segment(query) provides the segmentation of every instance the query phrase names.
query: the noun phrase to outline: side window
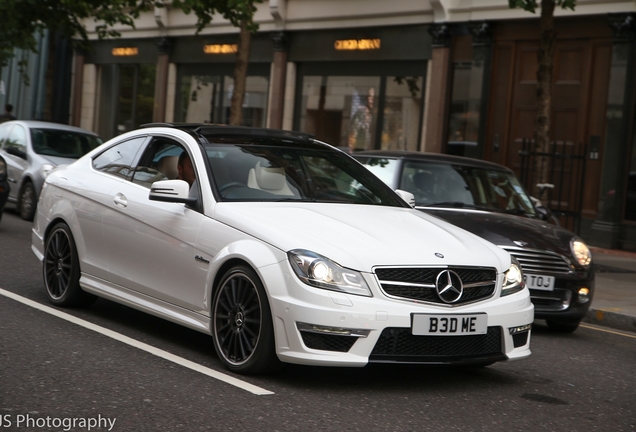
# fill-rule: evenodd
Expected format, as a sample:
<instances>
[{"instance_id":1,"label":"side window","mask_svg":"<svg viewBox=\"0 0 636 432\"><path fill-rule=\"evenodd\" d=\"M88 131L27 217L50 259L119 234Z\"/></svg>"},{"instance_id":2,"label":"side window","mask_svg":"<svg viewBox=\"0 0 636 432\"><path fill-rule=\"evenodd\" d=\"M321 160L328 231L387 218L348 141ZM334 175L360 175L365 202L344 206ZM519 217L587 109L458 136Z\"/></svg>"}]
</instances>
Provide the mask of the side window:
<instances>
[{"instance_id":1,"label":"side window","mask_svg":"<svg viewBox=\"0 0 636 432\"><path fill-rule=\"evenodd\" d=\"M21 126L15 125L11 131L5 144L5 147L12 147L22 152L26 152L26 133L25 129Z\"/></svg>"},{"instance_id":2,"label":"side window","mask_svg":"<svg viewBox=\"0 0 636 432\"><path fill-rule=\"evenodd\" d=\"M95 157L92 162L94 169L120 177L124 178L128 178L134 169L133 165L136 156L146 139L146 137L140 137L117 144Z\"/></svg>"},{"instance_id":3,"label":"side window","mask_svg":"<svg viewBox=\"0 0 636 432\"><path fill-rule=\"evenodd\" d=\"M12 125L10 124L4 124L0 125L0 148L4 148L5 139L7 136L7 134L10 129Z\"/></svg>"},{"instance_id":4,"label":"side window","mask_svg":"<svg viewBox=\"0 0 636 432\"><path fill-rule=\"evenodd\" d=\"M169 179L177 179L178 175L178 164L179 156L185 151L181 145L174 141L162 138L160 139L155 139L147 148L140 160L133 176L132 181L145 187L151 188L152 182Z\"/></svg>"}]
</instances>

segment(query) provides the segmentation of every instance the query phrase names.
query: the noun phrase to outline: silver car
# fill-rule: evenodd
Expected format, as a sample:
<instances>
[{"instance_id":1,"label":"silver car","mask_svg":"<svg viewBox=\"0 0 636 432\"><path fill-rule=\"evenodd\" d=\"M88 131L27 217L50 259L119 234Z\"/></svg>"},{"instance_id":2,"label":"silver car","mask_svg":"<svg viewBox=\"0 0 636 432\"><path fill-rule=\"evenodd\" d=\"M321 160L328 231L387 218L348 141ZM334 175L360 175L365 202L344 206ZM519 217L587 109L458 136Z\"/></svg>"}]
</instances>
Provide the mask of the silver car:
<instances>
[{"instance_id":1,"label":"silver car","mask_svg":"<svg viewBox=\"0 0 636 432\"><path fill-rule=\"evenodd\" d=\"M0 124L0 155L6 162L9 191L8 201L16 204L18 212L24 220L33 220L37 202L44 180L53 168L59 165L70 163L82 156L102 143L102 139L97 135L89 131L76 127L54 123L28 120L30 121L11 121Z\"/></svg>"}]
</instances>

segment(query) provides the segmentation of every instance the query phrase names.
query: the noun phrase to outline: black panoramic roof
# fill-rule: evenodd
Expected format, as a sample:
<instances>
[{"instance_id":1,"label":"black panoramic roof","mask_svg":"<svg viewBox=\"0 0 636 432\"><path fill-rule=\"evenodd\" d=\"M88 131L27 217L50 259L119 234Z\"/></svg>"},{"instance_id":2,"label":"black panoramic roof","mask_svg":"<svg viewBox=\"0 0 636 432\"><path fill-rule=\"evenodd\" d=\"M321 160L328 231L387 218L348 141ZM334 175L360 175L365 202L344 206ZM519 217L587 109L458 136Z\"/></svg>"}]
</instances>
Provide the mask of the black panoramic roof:
<instances>
[{"instance_id":1,"label":"black panoramic roof","mask_svg":"<svg viewBox=\"0 0 636 432\"><path fill-rule=\"evenodd\" d=\"M510 172L510 169L502 165L492 162L485 161L466 157L436 153L408 151L396 150L367 150L365 151L357 151L352 154L353 157L362 156L378 157L416 161L441 163L468 166L472 167Z\"/></svg>"},{"instance_id":2,"label":"black panoramic roof","mask_svg":"<svg viewBox=\"0 0 636 432\"><path fill-rule=\"evenodd\" d=\"M179 129L202 136L211 143L223 138L236 139L244 138L259 139L274 139L301 144L312 144L314 141L314 136L306 133L283 130L260 128L237 126L231 126L219 124L191 123L151 123L142 125L141 128L158 127L166 127Z\"/></svg>"}]
</instances>

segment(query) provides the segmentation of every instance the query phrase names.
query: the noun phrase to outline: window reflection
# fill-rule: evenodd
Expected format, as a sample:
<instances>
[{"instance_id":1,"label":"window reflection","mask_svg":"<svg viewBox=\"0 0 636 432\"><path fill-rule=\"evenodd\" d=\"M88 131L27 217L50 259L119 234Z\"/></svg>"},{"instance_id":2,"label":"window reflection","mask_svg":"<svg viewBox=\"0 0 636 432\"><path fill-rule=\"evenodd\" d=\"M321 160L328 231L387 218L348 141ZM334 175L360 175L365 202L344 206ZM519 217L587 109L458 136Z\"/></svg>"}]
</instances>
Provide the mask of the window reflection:
<instances>
[{"instance_id":1,"label":"window reflection","mask_svg":"<svg viewBox=\"0 0 636 432\"><path fill-rule=\"evenodd\" d=\"M234 86L234 81L232 77L226 76L200 75L185 75L181 82L181 112L179 113L180 121L191 123L206 123L229 124L231 102ZM246 88L243 105L243 126L265 127L268 85L268 78L260 76L248 76L246 82Z\"/></svg>"},{"instance_id":2,"label":"window reflection","mask_svg":"<svg viewBox=\"0 0 636 432\"><path fill-rule=\"evenodd\" d=\"M300 117L300 130L314 134L316 138L351 152L376 148L417 150L419 146L418 140L421 127L421 115L423 77L379 76L304 76Z\"/></svg>"}]
</instances>

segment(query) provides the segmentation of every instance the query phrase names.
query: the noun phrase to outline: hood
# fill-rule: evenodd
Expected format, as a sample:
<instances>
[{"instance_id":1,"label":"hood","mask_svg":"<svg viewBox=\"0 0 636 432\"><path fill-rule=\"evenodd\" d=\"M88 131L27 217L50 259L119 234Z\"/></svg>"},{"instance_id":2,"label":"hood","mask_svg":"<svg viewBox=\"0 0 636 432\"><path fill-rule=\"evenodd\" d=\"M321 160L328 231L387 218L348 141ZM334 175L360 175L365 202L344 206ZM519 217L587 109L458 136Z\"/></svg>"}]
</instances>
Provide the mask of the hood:
<instances>
[{"instance_id":1,"label":"hood","mask_svg":"<svg viewBox=\"0 0 636 432\"><path fill-rule=\"evenodd\" d=\"M46 155L38 155L41 157L52 164L52 165L57 166L68 164L70 164L76 161L77 159L62 157L58 157Z\"/></svg>"},{"instance_id":2,"label":"hood","mask_svg":"<svg viewBox=\"0 0 636 432\"><path fill-rule=\"evenodd\" d=\"M433 215L475 234L499 246L510 246L551 251L562 255L571 256L570 240L577 235L565 229L540 220L507 214L466 209L449 209L427 208L423 212ZM522 246L514 242L522 242Z\"/></svg>"},{"instance_id":3,"label":"hood","mask_svg":"<svg viewBox=\"0 0 636 432\"><path fill-rule=\"evenodd\" d=\"M374 266L449 265L494 267L500 272L507 270L511 262L508 253L476 236L436 218L413 209L362 205L313 203L217 203L214 218L286 252L295 249L306 249L322 255L345 267L361 271L371 272ZM442 254L443 259L435 255Z\"/></svg>"}]
</instances>

